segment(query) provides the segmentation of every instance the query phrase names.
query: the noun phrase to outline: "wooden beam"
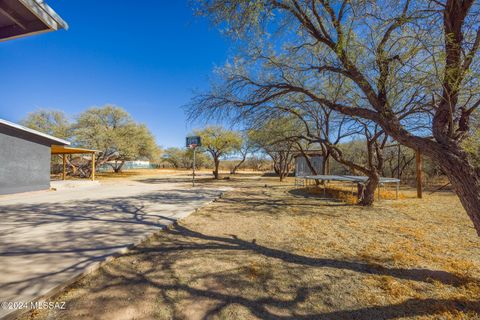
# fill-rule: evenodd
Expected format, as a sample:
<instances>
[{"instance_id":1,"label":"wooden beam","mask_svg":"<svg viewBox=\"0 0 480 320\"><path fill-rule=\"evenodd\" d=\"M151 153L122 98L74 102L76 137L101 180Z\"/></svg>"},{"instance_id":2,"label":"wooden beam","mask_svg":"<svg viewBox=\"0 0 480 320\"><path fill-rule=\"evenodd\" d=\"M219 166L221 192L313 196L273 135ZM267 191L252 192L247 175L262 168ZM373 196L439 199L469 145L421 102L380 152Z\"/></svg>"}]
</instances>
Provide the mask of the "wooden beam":
<instances>
[{"instance_id":1,"label":"wooden beam","mask_svg":"<svg viewBox=\"0 0 480 320\"><path fill-rule=\"evenodd\" d=\"M66 154L63 154L62 161L63 159L63 166L62 179L65 180L66 180Z\"/></svg>"},{"instance_id":2,"label":"wooden beam","mask_svg":"<svg viewBox=\"0 0 480 320\"><path fill-rule=\"evenodd\" d=\"M422 177L423 179L422 157L421 152L418 150L416 150L416 172L417 192L417 198L422 198Z\"/></svg>"},{"instance_id":3,"label":"wooden beam","mask_svg":"<svg viewBox=\"0 0 480 320\"><path fill-rule=\"evenodd\" d=\"M0 28L0 41L4 41L8 39L12 39L24 36L28 34L29 35L45 32L50 31L40 22L34 21L28 23L26 30L22 28L16 24L7 26Z\"/></svg>"},{"instance_id":4,"label":"wooden beam","mask_svg":"<svg viewBox=\"0 0 480 320\"><path fill-rule=\"evenodd\" d=\"M93 182L95 179L95 160L96 156L95 153L92 153L92 169L91 178Z\"/></svg>"},{"instance_id":5,"label":"wooden beam","mask_svg":"<svg viewBox=\"0 0 480 320\"><path fill-rule=\"evenodd\" d=\"M0 41L4 41L20 37L51 31L62 29L68 29L68 24L57 14L42 0L0 0L0 16L2 17L3 27L0 28Z\"/></svg>"},{"instance_id":6,"label":"wooden beam","mask_svg":"<svg viewBox=\"0 0 480 320\"><path fill-rule=\"evenodd\" d=\"M24 30L27 30L27 23L29 22L24 22L22 17L18 15L15 11L8 7L4 4L0 2L0 13L1 13L14 23Z\"/></svg>"}]
</instances>

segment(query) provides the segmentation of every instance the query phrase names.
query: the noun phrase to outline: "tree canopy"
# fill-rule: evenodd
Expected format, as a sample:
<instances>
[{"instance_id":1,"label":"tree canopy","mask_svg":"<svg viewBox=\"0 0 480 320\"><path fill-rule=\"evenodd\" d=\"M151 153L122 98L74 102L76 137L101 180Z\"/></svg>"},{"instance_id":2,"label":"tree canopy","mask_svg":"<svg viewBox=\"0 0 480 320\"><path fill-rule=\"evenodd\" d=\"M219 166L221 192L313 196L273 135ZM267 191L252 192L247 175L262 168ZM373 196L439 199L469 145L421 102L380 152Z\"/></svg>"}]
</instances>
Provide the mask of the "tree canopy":
<instances>
[{"instance_id":1,"label":"tree canopy","mask_svg":"<svg viewBox=\"0 0 480 320\"><path fill-rule=\"evenodd\" d=\"M299 152L297 146L299 131L299 124L294 117L281 117L276 119L272 119L262 122L258 121L254 125L248 132L249 139L255 148L264 152L272 159L274 170L279 177L281 181L287 176L292 168L292 163L294 159L295 152Z\"/></svg>"},{"instance_id":2,"label":"tree canopy","mask_svg":"<svg viewBox=\"0 0 480 320\"><path fill-rule=\"evenodd\" d=\"M191 168L193 164L193 149L188 149L173 147L166 149L163 156L163 162L170 164L173 168ZM202 152L196 151L196 168L199 168L207 166L210 164L210 159Z\"/></svg>"},{"instance_id":3,"label":"tree canopy","mask_svg":"<svg viewBox=\"0 0 480 320\"><path fill-rule=\"evenodd\" d=\"M200 136L201 138L202 147L210 154L214 162L214 170L213 172L215 179L219 179L219 174L218 170L221 157L225 156L233 152L240 150L242 143L242 136L237 132L230 130L224 128L219 126L210 126L200 130L195 130L193 134Z\"/></svg>"},{"instance_id":4,"label":"tree canopy","mask_svg":"<svg viewBox=\"0 0 480 320\"><path fill-rule=\"evenodd\" d=\"M26 118L21 121L21 124L32 129L60 138L69 140L72 136L72 127L66 115L62 111L50 110L39 110L34 112L29 113Z\"/></svg>"},{"instance_id":5,"label":"tree canopy","mask_svg":"<svg viewBox=\"0 0 480 320\"><path fill-rule=\"evenodd\" d=\"M98 108L91 108L80 114L74 126L75 143L101 151L100 160L105 163L109 161L114 160L119 163L113 167L115 171L119 171L125 161L141 158L151 158L157 148L155 140L153 136L145 125L135 123L129 114L122 108L110 105Z\"/></svg>"},{"instance_id":6,"label":"tree canopy","mask_svg":"<svg viewBox=\"0 0 480 320\"><path fill-rule=\"evenodd\" d=\"M116 172L120 171L125 161L144 158L151 159L157 156L159 149L152 134L144 124L136 123L132 118L129 113L119 107L111 105L105 105L107 106L90 108L79 115L72 124L62 112L56 111L41 110L36 112L31 113L21 122L26 126L58 137L70 140L77 146L98 150L100 151L97 161L97 165L107 164L111 165Z\"/></svg>"},{"instance_id":7,"label":"tree canopy","mask_svg":"<svg viewBox=\"0 0 480 320\"><path fill-rule=\"evenodd\" d=\"M217 26L240 42L236 57L218 72L219 80L213 84L210 92L198 95L192 103L197 113L233 117L237 119L256 118L279 113L290 113L305 121L310 121L308 110L311 106L324 107L355 120L361 119L378 125L380 130L400 143L413 149L420 150L434 161L447 175L476 229L480 235L480 169L473 161L463 142L470 132L472 115L480 106L480 63L479 59L480 37L480 2L475 0L412 1L408 0L395 1L256 0L252 1L198 0L198 12L209 17Z\"/></svg>"}]
</instances>

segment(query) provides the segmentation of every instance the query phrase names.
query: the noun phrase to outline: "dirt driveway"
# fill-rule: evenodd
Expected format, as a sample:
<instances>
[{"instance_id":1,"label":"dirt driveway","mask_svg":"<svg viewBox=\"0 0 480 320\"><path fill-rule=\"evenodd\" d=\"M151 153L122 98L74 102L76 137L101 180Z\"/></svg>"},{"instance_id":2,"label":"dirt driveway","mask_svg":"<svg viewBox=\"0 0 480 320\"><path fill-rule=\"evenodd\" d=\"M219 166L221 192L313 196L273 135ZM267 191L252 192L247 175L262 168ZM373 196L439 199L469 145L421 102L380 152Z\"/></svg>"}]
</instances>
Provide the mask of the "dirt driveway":
<instances>
[{"instance_id":1,"label":"dirt driveway","mask_svg":"<svg viewBox=\"0 0 480 320\"><path fill-rule=\"evenodd\" d=\"M457 197L450 193L425 194L423 199L416 199L416 190L402 190L403 197L395 201L380 201L368 209L332 200L326 201L302 188L295 187L291 179L279 184L278 178L237 176L216 183L235 187L217 201L206 206L151 239L78 281L51 299L56 302L65 302L66 310L38 310L23 315L19 320L68 320L72 319L113 320L187 319L244 320L271 319L295 320L466 319L480 319L480 242Z\"/></svg>"},{"instance_id":2,"label":"dirt driveway","mask_svg":"<svg viewBox=\"0 0 480 320\"><path fill-rule=\"evenodd\" d=\"M90 188L39 192L17 195L4 196L0 198L0 271L0 301L18 301L25 302L42 295L88 269L113 253L121 250L181 218L186 216L197 208L219 196L223 189L218 187L201 187L193 189L187 184L188 178L179 176L163 177L135 181L125 180L106 182ZM11 311L0 310L0 318Z\"/></svg>"}]
</instances>

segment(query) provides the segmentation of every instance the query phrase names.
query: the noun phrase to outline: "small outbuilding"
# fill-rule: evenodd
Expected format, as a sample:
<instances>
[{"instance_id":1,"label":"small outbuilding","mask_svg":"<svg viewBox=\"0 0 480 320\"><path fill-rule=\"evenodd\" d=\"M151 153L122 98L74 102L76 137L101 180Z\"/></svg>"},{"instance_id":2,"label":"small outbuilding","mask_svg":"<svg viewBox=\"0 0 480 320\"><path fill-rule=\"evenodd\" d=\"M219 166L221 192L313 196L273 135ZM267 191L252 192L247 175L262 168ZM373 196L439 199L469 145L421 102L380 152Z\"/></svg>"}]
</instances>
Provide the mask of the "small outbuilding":
<instances>
[{"instance_id":1,"label":"small outbuilding","mask_svg":"<svg viewBox=\"0 0 480 320\"><path fill-rule=\"evenodd\" d=\"M307 160L302 153L295 154L295 177L302 177L306 176L315 175L314 171L313 173L307 162ZM305 151L309 159L311 165L317 173L315 174L320 174L322 172L323 160L323 156L321 152L315 151Z\"/></svg>"},{"instance_id":2,"label":"small outbuilding","mask_svg":"<svg viewBox=\"0 0 480 320\"><path fill-rule=\"evenodd\" d=\"M2 119L0 119L0 194L4 194L31 191L46 189L50 189L50 173L52 146L56 145L63 146L69 146L70 142Z\"/></svg>"}]
</instances>

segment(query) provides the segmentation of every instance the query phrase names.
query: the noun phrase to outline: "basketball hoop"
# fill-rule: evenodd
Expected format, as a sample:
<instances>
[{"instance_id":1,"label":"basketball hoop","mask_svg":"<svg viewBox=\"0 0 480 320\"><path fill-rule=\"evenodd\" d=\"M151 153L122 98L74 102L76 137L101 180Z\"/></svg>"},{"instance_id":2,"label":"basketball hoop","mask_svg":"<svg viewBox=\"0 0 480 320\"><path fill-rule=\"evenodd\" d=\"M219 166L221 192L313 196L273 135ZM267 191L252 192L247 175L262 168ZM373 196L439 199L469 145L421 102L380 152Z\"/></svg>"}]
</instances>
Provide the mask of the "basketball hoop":
<instances>
[{"instance_id":1,"label":"basketball hoop","mask_svg":"<svg viewBox=\"0 0 480 320\"><path fill-rule=\"evenodd\" d=\"M188 136L190 137L186 137L186 147L193 150L193 155L192 174L192 185L194 188L195 184L195 160L196 148L199 146L201 146L201 137L199 136Z\"/></svg>"}]
</instances>

